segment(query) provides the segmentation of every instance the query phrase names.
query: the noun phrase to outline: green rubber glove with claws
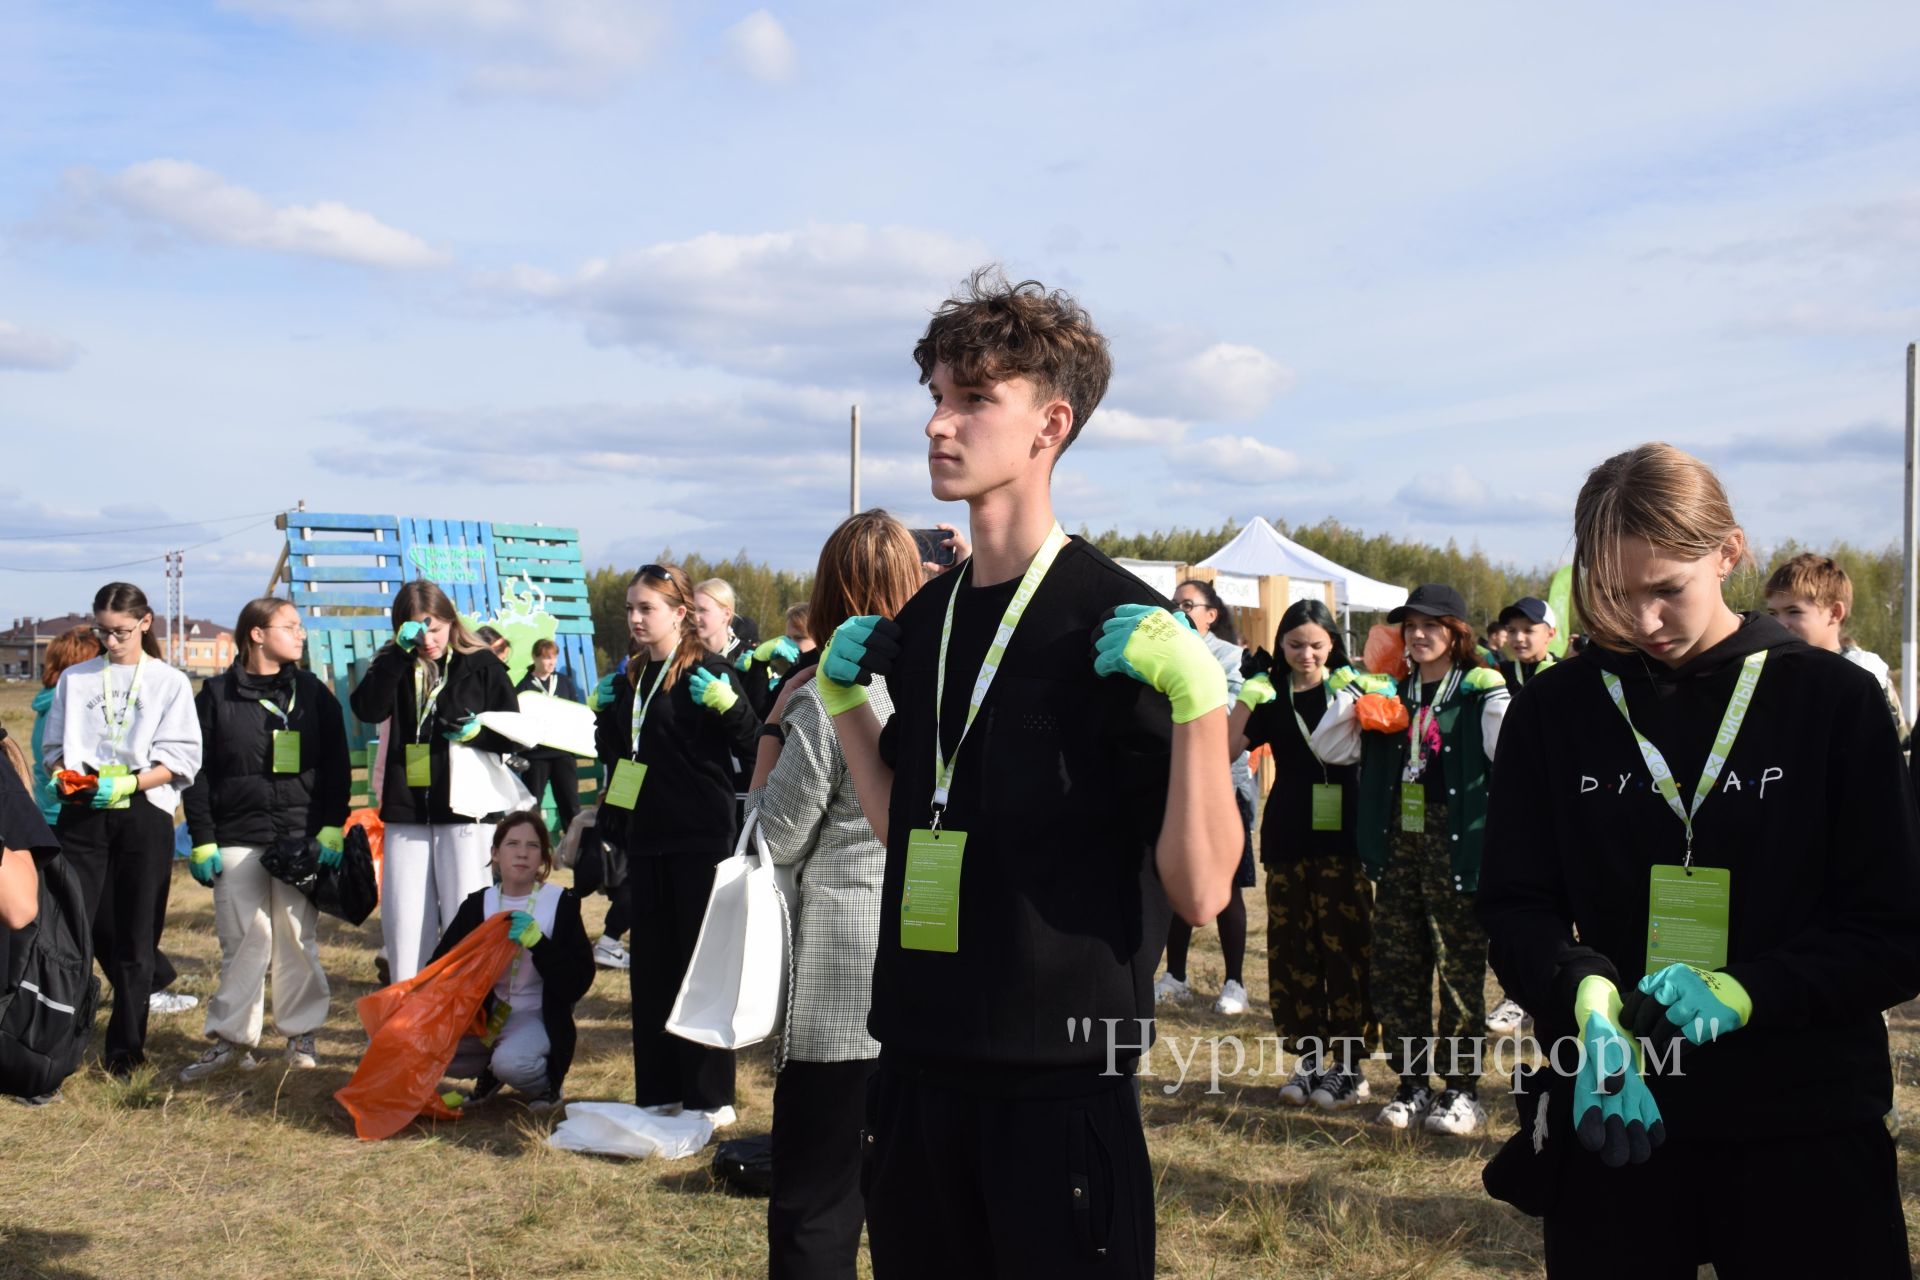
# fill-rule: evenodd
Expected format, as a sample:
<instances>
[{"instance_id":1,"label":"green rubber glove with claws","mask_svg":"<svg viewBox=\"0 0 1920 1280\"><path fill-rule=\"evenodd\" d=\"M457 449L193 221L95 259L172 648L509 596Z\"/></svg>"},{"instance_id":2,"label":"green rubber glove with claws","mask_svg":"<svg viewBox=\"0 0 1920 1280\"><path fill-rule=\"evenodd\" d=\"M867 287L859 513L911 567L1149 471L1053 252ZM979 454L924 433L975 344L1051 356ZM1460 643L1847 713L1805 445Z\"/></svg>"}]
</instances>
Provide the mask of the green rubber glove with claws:
<instances>
[{"instance_id":1,"label":"green rubber glove with claws","mask_svg":"<svg viewBox=\"0 0 1920 1280\"><path fill-rule=\"evenodd\" d=\"M410 621L403 624L395 634L395 643L403 652L412 653L419 648L426 631L425 625L417 621Z\"/></svg>"},{"instance_id":2,"label":"green rubber glove with claws","mask_svg":"<svg viewBox=\"0 0 1920 1280\"><path fill-rule=\"evenodd\" d=\"M138 791L138 779L130 773L101 777L91 800L91 807L95 809L107 809L124 807L124 803Z\"/></svg>"},{"instance_id":3,"label":"green rubber glove with claws","mask_svg":"<svg viewBox=\"0 0 1920 1280\"><path fill-rule=\"evenodd\" d=\"M217 844L205 844L192 847L188 860L190 873L197 882L210 887L215 879L223 872L222 858Z\"/></svg>"},{"instance_id":4,"label":"green rubber glove with claws","mask_svg":"<svg viewBox=\"0 0 1920 1280\"><path fill-rule=\"evenodd\" d=\"M689 679L689 694L696 704L716 713L723 714L730 710L738 700L738 694L732 689L729 679L724 673L717 677L703 668L695 668Z\"/></svg>"},{"instance_id":5,"label":"green rubber glove with claws","mask_svg":"<svg viewBox=\"0 0 1920 1280\"><path fill-rule=\"evenodd\" d=\"M339 866L342 860L344 847L344 830L337 826L329 826L321 829L315 836L321 850L317 860L320 867L331 869Z\"/></svg>"},{"instance_id":6,"label":"green rubber glove with claws","mask_svg":"<svg viewBox=\"0 0 1920 1280\"><path fill-rule=\"evenodd\" d=\"M613 685L618 673L609 673L601 678L590 695L588 701L590 709L597 711L609 702L613 695Z\"/></svg>"},{"instance_id":7,"label":"green rubber glove with claws","mask_svg":"<svg viewBox=\"0 0 1920 1280\"><path fill-rule=\"evenodd\" d=\"M510 913L509 938L514 942L529 949L537 945L545 936L539 927L535 918L529 911L517 910Z\"/></svg>"},{"instance_id":8,"label":"green rubber glove with claws","mask_svg":"<svg viewBox=\"0 0 1920 1280\"><path fill-rule=\"evenodd\" d=\"M1177 621L1167 609L1145 604L1117 605L1102 622L1095 639L1095 671L1102 676L1125 675L1150 686L1170 699L1175 724L1187 723L1227 704L1225 673L1197 632Z\"/></svg>"},{"instance_id":9,"label":"green rubber glove with claws","mask_svg":"<svg viewBox=\"0 0 1920 1280\"><path fill-rule=\"evenodd\" d=\"M1693 1046L1706 1045L1745 1026L1752 1018L1752 999L1742 985L1729 974L1676 963L1643 977L1626 999L1623 1015L1633 1034L1650 1042L1657 1052L1680 1035Z\"/></svg>"},{"instance_id":10,"label":"green rubber glove with claws","mask_svg":"<svg viewBox=\"0 0 1920 1280\"><path fill-rule=\"evenodd\" d=\"M1659 1108L1643 1079L1639 1046L1622 1031L1622 1001L1615 985L1600 975L1589 975L1577 989L1574 1011L1580 1034L1581 1051L1574 1083L1573 1115L1577 1139L1585 1150L1598 1155L1603 1165L1613 1168L1645 1162L1664 1141L1665 1131Z\"/></svg>"},{"instance_id":11,"label":"green rubber glove with claws","mask_svg":"<svg viewBox=\"0 0 1920 1280\"><path fill-rule=\"evenodd\" d=\"M1267 674L1261 673L1247 679L1243 684L1237 701L1251 710L1277 700L1278 693Z\"/></svg>"},{"instance_id":12,"label":"green rubber glove with claws","mask_svg":"<svg viewBox=\"0 0 1920 1280\"><path fill-rule=\"evenodd\" d=\"M816 683L824 707L830 716L837 716L864 704L868 699L867 686L875 676L889 676L901 649L902 637L898 623L877 615L857 615L847 619L834 632L820 658Z\"/></svg>"}]
</instances>

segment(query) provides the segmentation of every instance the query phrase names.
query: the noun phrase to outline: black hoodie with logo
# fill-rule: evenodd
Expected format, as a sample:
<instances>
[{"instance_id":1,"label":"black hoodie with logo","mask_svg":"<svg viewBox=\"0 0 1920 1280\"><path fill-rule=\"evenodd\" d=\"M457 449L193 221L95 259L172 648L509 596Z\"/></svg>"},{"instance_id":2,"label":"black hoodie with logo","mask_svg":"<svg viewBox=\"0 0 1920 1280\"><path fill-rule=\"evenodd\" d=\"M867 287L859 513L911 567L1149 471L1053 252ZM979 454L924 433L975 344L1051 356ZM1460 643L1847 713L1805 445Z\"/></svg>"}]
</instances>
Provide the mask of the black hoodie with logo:
<instances>
[{"instance_id":1,"label":"black hoodie with logo","mask_svg":"<svg viewBox=\"0 0 1920 1280\"><path fill-rule=\"evenodd\" d=\"M1651 866L1682 862L1685 829L1654 786L1633 735L1602 683L1603 670L1618 676L1635 726L1662 752L1688 807L1746 656L1763 648L1768 654L1745 721L1718 780L1695 819L1694 864L1731 870L1728 971L1752 998L1752 1024L1680 1057L1681 1076L1656 1067L1646 1077L1672 1135L1694 1140L1741 1140L1827 1132L1881 1116L1891 1107L1891 1067L1882 1011L1920 992L1920 811L1880 692L1870 675L1834 654L1810 648L1764 615L1751 614L1732 637L1674 670L1633 651L1622 655L1595 648L1538 674L1508 711L1496 762L1477 908L1489 934L1491 963L1506 991L1534 1015L1541 1044L1577 1034L1572 1013L1576 987L1590 973L1607 977L1626 995L1645 972Z\"/></svg>"}]
</instances>

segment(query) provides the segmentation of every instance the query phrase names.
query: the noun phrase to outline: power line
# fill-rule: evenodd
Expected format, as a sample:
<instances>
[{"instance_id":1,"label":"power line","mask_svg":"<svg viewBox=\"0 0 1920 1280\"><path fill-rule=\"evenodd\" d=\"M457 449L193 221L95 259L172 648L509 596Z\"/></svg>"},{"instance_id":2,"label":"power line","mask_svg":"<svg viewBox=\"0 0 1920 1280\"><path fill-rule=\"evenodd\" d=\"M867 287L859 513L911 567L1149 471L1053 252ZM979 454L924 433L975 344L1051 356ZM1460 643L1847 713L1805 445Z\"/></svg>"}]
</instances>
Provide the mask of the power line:
<instances>
[{"instance_id":1,"label":"power line","mask_svg":"<svg viewBox=\"0 0 1920 1280\"><path fill-rule=\"evenodd\" d=\"M93 573L151 563L166 559L169 553L163 553L111 564L80 567L44 567L9 565L0 564L0 572L54 574ZM269 519L236 529L178 550L183 552L195 550L271 523ZM270 514L276 517L281 513L277 511Z\"/></svg>"},{"instance_id":2,"label":"power line","mask_svg":"<svg viewBox=\"0 0 1920 1280\"><path fill-rule=\"evenodd\" d=\"M0 541L32 541L51 542L69 538L90 537L109 537L125 534L188 528L197 528L240 520L280 514L281 508L273 511L246 513L223 517L216 517L187 522L118 528L27 534L0 534Z\"/></svg>"}]
</instances>

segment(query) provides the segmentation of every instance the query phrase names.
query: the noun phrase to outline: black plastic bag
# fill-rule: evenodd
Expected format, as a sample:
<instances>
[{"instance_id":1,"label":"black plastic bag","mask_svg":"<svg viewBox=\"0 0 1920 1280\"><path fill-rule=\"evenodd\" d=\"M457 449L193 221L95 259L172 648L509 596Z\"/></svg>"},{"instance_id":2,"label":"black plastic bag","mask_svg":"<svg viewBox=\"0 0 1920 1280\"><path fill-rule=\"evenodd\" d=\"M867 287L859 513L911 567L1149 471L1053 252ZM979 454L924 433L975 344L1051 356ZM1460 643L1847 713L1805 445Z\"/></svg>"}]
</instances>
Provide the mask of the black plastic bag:
<instances>
[{"instance_id":1,"label":"black plastic bag","mask_svg":"<svg viewBox=\"0 0 1920 1280\"><path fill-rule=\"evenodd\" d=\"M336 867L322 868L319 862L321 847L315 839L277 841L260 855L263 867L276 878L301 890L323 912L356 925L363 924L378 903L378 889L370 848L364 828L356 826L346 831L342 859Z\"/></svg>"},{"instance_id":2,"label":"black plastic bag","mask_svg":"<svg viewBox=\"0 0 1920 1280\"><path fill-rule=\"evenodd\" d=\"M772 1191L773 1167L771 1134L727 1140L717 1145L712 1163L712 1173L715 1179L733 1191L750 1196L770 1196Z\"/></svg>"}]
</instances>

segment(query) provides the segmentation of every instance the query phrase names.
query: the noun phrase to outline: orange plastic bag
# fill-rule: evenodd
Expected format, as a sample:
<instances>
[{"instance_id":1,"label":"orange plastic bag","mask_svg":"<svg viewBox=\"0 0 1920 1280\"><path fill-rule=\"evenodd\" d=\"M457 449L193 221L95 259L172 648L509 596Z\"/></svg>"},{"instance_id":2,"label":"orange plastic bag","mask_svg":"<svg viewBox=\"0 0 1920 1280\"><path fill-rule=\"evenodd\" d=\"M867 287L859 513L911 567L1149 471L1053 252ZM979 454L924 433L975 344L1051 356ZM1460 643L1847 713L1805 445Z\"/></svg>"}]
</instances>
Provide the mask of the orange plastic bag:
<instances>
[{"instance_id":1,"label":"orange plastic bag","mask_svg":"<svg viewBox=\"0 0 1920 1280\"><path fill-rule=\"evenodd\" d=\"M99 784L99 779L96 775L83 773L73 770L63 769L56 772L54 776L56 780L59 793L64 800L94 792Z\"/></svg>"},{"instance_id":2,"label":"orange plastic bag","mask_svg":"<svg viewBox=\"0 0 1920 1280\"><path fill-rule=\"evenodd\" d=\"M484 999L511 961L516 945L508 936L509 914L502 912L484 921L474 932L414 977L363 997L356 1007L371 1042L351 1080L334 1095L353 1117L358 1138L375 1141L398 1132L420 1115L449 1120L459 1115L441 1102L437 1089L463 1035L485 1033Z\"/></svg>"},{"instance_id":3,"label":"orange plastic bag","mask_svg":"<svg viewBox=\"0 0 1920 1280\"><path fill-rule=\"evenodd\" d=\"M1377 624L1370 629L1363 653L1363 662L1368 672L1390 675L1397 679L1406 677L1409 670L1405 657L1404 641L1400 627L1387 624Z\"/></svg>"},{"instance_id":4,"label":"orange plastic bag","mask_svg":"<svg viewBox=\"0 0 1920 1280\"><path fill-rule=\"evenodd\" d=\"M349 830L357 826L365 828L375 872L375 883L380 886L383 867L384 824L377 811L371 808L363 808L352 813L342 830Z\"/></svg>"},{"instance_id":5,"label":"orange plastic bag","mask_svg":"<svg viewBox=\"0 0 1920 1280\"><path fill-rule=\"evenodd\" d=\"M1409 726L1409 713L1399 698L1381 694L1365 694L1357 699L1355 711L1360 726L1363 731L1386 732L1391 733L1405 731Z\"/></svg>"}]
</instances>

